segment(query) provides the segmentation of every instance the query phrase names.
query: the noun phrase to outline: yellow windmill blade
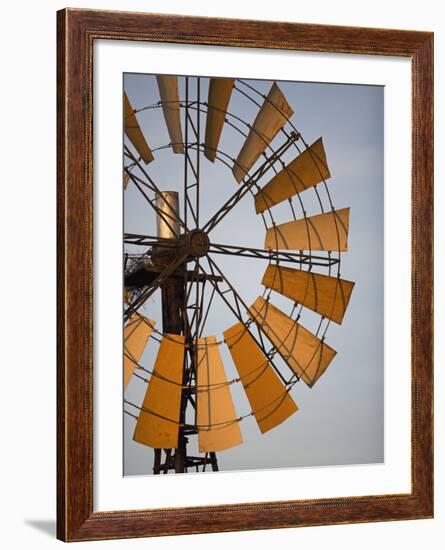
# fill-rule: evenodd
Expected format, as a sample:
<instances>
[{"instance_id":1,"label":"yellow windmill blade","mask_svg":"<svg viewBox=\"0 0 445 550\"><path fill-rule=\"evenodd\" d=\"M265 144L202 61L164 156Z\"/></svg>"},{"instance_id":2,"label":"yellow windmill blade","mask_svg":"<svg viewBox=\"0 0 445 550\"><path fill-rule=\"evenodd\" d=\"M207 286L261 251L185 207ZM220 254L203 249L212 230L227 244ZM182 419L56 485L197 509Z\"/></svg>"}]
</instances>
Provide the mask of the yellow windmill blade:
<instances>
[{"instance_id":1,"label":"yellow windmill blade","mask_svg":"<svg viewBox=\"0 0 445 550\"><path fill-rule=\"evenodd\" d=\"M234 79L228 78L211 78L209 83L208 100L208 106L206 122L205 139L205 144L204 153L207 159L214 163L220 138L225 120L226 113L233 89Z\"/></svg>"},{"instance_id":2,"label":"yellow windmill blade","mask_svg":"<svg viewBox=\"0 0 445 550\"><path fill-rule=\"evenodd\" d=\"M147 318L136 312L129 320L124 329L124 388L126 388L137 365L144 351L154 327L155 327L155 321Z\"/></svg>"},{"instance_id":3,"label":"yellow windmill blade","mask_svg":"<svg viewBox=\"0 0 445 550\"><path fill-rule=\"evenodd\" d=\"M133 109L126 94L124 94L124 129L125 133L143 160L147 164L154 159L152 152L142 132Z\"/></svg>"},{"instance_id":4,"label":"yellow windmill blade","mask_svg":"<svg viewBox=\"0 0 445 550\"><path fill-rule=\"evenodd\" d=\"M133 439L138 442L153 448L177 448L178 441L182 388L182 382L185 347L185 337L180 335L166 334L161 341L151 377L146 392L139 415L134 432Z\"/></svg>"},{"instance_id":5,"label":"yellow windmill blade","mask_svg":"<svg viewBox=\"0 0 445 550\"><path fill-rule=\"evenodd\" d=\"M264 249L279 249L337 251L348 251L349 208L342 209L297 220L285 223L269 228L266 233Z\"/></svg>"},{"instance_id":6,"label":"yellow windmill blade","mask_svg":"<svg viewBox=\"0 0 445 550\"><path fill-rule=\"evenodd\" d=\"M235 409L220 353L215 336L209 336L197 340L197 409L198 443L200 452L210 452L221 451L241 444L243 441Z\"/></svg>"},{"instance_id":7,"label":"yellow windmill blade","mask_svg":"<svg viewBox=\"0 0 445 550\"><path fill-rule=\"evenodd\" d=\"M299 409L287 391L285 386L274 371L265 355L260 349L246 328L242 323L237 323L224 332L224 338L236 367L260 431L264 433L276 427Z\"/></svg>"},{"instance_id":8,"label":"yellow windmill blade","mask_svg":"<svg viewBox=\"0 0 445 550\"><path fill-rule=\"evenodd\" d=\"M264 151L268 145L282 128L288 119L294 112L288 103L283 93L275 82L271 88L258 113L246 139L239 153L232 170L235 179L239 183Z\"/></svg>"},{"instance_id":9,"label":"yellow windmill blade","mask_svg":"<svg viewBox=\"0 0 445 550\"><path fill-rule=\"evenodd\" d=\"M336 354L334 350L300 324L296 322L262 297L258 297L247 313L260 326L262 331L276 348L278 352L294 372L311 388L327 368Z\"/></svg>"},{"instance_id":10,"label":"yellow windmill blade","mask_svg":"<svg viewBox=\"0 0 445 550\"><path fill-rule=\"evenodd\" d=\"M270 264L263 275L262 284L268 288L272 289L298 303L336 322L341 324L349 302L354 283L343 279L287 267L283 267Z\"/></svg>"},{"instance_id":11,"label":"yellow windmill blade","mask_svg":"<svg viewBox=\"0 0 445 550\"><path fill-rule=\"evenodd\" d=\"M177 76L165 76L157 75L156 78L161 99L163 112L173 150L176 153L184 153L184 149L180 117L180 107L178 85L178 80Z\"/></svg>"},{"instance_id":12,"label":"yellow windmill blade","mask_svg":"<svg viewBox=\"0 0 445 550\"><path fill-rule=\"evenodd\" d=\"M273 177L255 196L255 208L257 213L263 212L267 209L331 177L322 140L322 138L321 137Z\"/></svg>"}]
</instances>

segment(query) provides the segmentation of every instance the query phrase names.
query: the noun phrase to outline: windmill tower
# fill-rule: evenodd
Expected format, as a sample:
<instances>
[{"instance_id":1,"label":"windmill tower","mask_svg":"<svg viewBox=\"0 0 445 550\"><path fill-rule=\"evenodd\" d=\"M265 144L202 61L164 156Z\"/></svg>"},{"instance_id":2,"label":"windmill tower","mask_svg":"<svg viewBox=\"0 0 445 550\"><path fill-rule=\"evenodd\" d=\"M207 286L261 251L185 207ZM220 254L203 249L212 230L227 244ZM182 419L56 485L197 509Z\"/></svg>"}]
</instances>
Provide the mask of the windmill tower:
<instances>
[{"instance_id":1,"label":"windmill tower","mask_svg":"<svg viewBox=\"0 0 445 550\"><path fill-rule=\"evenodd\" d=\"M153 474L218 469L217 453L243 443L240 425L243 419L253 416L262 434L275 428L299 409L289 392L300 380L311 388L332 362L337 352L325 341L330 322L342 323L354 284L340 277L341 254L347 251L349 224L349 208L334 209L327 181L331 177L322 138L309 146L291 121L293 111L278 84L273 82L267 95L261 93L248 81L223 78L156 76L159 100L155 105L134 107L124 94L124 187L134 184L158 222L155 236L125 233L125 247L138 248L142 252L125 254L124 363L124 386L136 375L148 383L142 404L125 401L126 412L135 418L134 440L154 449ZM265 222L264 248L215 243L210 233L249 193L253 199L253 210ZM219 162L227 166L236 189L223 204L218 205L213 216L203 222L200 210L201 162ZM252 304L247 303L215 259L219 255L246 257L266 264L262 279L263 292ZM167 148L184 157L183 184L182 192L160 189L149 172L158 149ZM170 140L167 144L152 150L138 122L138 114L145 109L162 109ZM218 295L236 321L219 335L205 334L206 320L211 311L213 294ZM254 120L249 122L229 110L233 93L241 94L259 107ZM243 136L237 157L233 158L219 147L223 128ZM157 290L162 298L162 326L140 312L142 307ZM242 384L251 410L240 414L236 409L231 392L233 383ZM150 369L140 364L140 357L151 340L157 340L159 345L155 361ZM221 354L221 346L227 347L238 374L236 378L228 380ZM315 311L320 320L316 332L305 328L300 319L304 309ZM290 218L284 223L276 223L273 207L289 203ZM285 312L273 303L274 292L288 298L291 312ZM308 216L304 199L311 192L319 211ZM199 457L190 455L187 446L191 437L198 438ZM178 78L184 78L184 98L179 95ZM211 299L205 300L204 285L212 287ZM209 85L206 96L201 98L202 81Z\"/></svg>"}]
</instances>

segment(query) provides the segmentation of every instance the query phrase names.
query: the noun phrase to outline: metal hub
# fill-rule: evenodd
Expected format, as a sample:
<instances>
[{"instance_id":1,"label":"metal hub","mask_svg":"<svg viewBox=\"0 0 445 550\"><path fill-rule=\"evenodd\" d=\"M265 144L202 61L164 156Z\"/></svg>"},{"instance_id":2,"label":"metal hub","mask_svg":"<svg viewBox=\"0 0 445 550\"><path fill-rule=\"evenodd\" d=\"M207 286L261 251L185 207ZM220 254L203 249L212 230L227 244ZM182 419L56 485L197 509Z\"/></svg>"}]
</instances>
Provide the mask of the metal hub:
<instances>
[{"instance_id":1,"label":"metal hub","mask_svg":"<svg viewBox=\"0 0 445 550\"><path fill-rule=\"evenodd\" d=\"M210 244L209 238L206 232L200 229L193 229L187 236L187 250L190 255L196 258L204 256L208 253Z\"/></svg>"}]
</instances>

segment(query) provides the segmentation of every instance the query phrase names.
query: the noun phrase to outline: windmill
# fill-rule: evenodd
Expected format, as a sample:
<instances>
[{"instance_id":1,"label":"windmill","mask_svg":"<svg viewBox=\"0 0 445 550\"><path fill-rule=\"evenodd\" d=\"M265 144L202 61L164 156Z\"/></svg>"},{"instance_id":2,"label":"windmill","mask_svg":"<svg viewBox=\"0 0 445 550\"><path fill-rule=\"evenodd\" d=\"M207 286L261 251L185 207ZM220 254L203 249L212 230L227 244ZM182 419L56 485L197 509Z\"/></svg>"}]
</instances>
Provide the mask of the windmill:
<instances>
[{"instance_id":1,"label":"windmill","mask_svg":"<svg viewBox=\"0 0 445 550\"><path fill-rule=\"evenodd\" d=\"M299 381L312 388L334 359L336 352L325 339L331 322L342 324L354 284L340 277L341 256L348 248L349 208L334 208L327 180L331 178L322 137L309 145L291 121L293 110L276 81L263 94L250 81L228 78L183 77L156 75L159 102L134 106L124 92L124 188L133 185L157 221L157 235L125 233L124 276L124 389L135 376L148 384L142 403L133 403L124 396L125 412L135 419L133 440L154 449L153 473L218 470L217 454L242 443L241 421L253 416L262 434L273 429L299 410L290 392ZM263 247L253 247L213 242L212 231L249 194L253 210L264 223ZM222 163L230 176L234 190L223 203L215 206L214 214L202 223L200 212L201 162ZM247 257L265 264L258 298L252 303L247 303L215 259L219 256ZM182 192L161 189L149 169L162 148L184 157ZM153 149L148 145L157 132L145 136L137 119L143 111L161 108L170 141ZM211 313L214 294L221 299L234 319L220 334L206 334L206 320ZM257 111L252 121L230 111L234 93L255 104ZM162 325L140 311L157 291L162 297ZM251 409L244 413L236 410L231 391L232 384L242 384ZM223 131L232 131L240 143L236 158L222 150L220 144ZM145 348L158 343L157 355L150 369L140 363ZM227 347L238 375L229 380L220 349ZM317 330L310 330L300 321L304 310L310 310L319 317ZM288 204L290 216L282 223L276 222L275 208ZM189 454L187 445L193 436L198 440L199 456ZM281 296L289 303L290 313L274 304L274 296ZM310 193L317 211L308 215L304 200ZM203 287L212 289L207 301ZM179 78L183 85L183 98L179 93ZM202 97L205 84L208 92Z\"/></svg>"}]
</instances>

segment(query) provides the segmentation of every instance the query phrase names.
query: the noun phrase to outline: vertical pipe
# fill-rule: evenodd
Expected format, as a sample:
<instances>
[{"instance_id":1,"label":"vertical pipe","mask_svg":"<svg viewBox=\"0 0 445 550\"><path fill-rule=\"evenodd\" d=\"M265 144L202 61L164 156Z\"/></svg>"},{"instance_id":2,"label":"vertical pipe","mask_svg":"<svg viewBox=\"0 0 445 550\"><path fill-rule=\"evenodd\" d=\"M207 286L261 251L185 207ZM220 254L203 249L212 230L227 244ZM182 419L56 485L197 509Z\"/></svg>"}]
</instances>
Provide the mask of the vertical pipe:
<instances>
[{"instance_id":1,"label":"vertical pipe","mask_svg":"<svg viewBox=\"0 0 445 550\"><path fill-rule=\"evenodd\" d=\"M156 194L155 201L157 207L163 214L157 213L157 233L158 237L172 239L178 238L180 234L179 213L179 196L178 192L172 191L164 191Z\"/></svg>"},{"instance_id":2,"label":"vertical pipe","mask_svg":"<svg viewBox=\"0 0 445 550\"><path fill-rule=\"evenodd\" d=\"M165 280L161 286L162 294L162 307L163 333L180 334L183 332L183 323L182 304L184 293L184 282L182 277L172 276ZM157 213L157 233L158 237L166 239L175 239L179 237L180 227L178 220L179 216L179 196L177 192L171 191L166 191L156 194L156 204L162 213ZM165 248L159 246L159 250L154 251L153 260L159 265L164 267L175 259L176 250L167 253Z\"/></svg>"}]
</instances>

